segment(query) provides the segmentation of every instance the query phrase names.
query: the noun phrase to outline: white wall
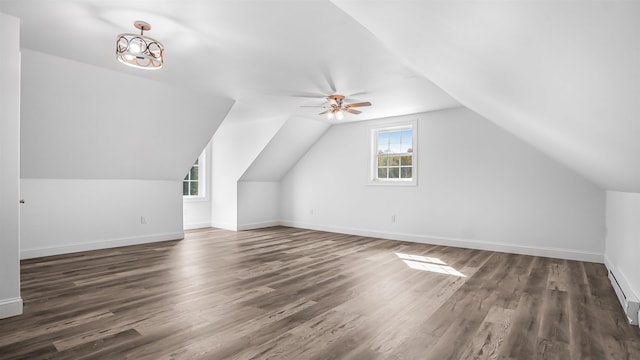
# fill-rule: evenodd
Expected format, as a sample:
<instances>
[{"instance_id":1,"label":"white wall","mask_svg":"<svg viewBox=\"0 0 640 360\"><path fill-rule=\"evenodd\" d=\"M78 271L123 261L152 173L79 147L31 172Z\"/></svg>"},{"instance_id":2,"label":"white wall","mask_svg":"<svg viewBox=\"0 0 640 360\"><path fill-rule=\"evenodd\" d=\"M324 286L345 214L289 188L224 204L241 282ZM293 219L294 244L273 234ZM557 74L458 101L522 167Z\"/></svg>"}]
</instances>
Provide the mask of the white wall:
<instances>
[{"instance_id":1,"label":"white wall","mask_svg":"<svg viewBox=\"0 0 640 360\"><path fill-rule=\"evenodd\" d=\"M212 200L212 226L233 230L237 230L238 222L238 181L242 175L266 146L287 119L282 117L261 117L259 113L251 113L241 104L236 104L225 121L221 125L212 138L211 174L212 184L211 196Z\"/></svg>"},{"instance_id":2,"label":"white wall","mask_svg":"<svg viewBox=\"0 0 640 360\"><path fill-rule=\"evenodd\" d=\"M305 154L330 126L327 121L298 117L291 117L281 126L251 163L241 177L237 185L237 229L242 230L278 225L280 220L280 180L299 159Z\"/></svg>"},{"instance_id":3,"label":"white wall","mask_svg":"<svg viewBox=\"0 0 640 360\"><path fill-rule=\"evenodd\" d=\"M604 250L605 193L600 188L468 109L460 108L411 116L333 126L283 179L281 186L282 197L281 214L285 224L302 227L417 241L602 262ZM374 125L385 125L398 119L417 119L418 123L419 151L418 185L414 187L400 187L367 185L369 160L369 128ZM391 220L392 214L396 219L394 224Z\"/></svg>"},{"instance_id":4,"label":"white wall","mask_svg":"<svg viewBox=\"0 0 640 360\"><path fill-rule=\"evenodd\" d=\"M635 294L636 298L640 299L640 273L638 270L638 264L640 257L640 193L630 193L607 191L606 223L607 227L607 232L605 254L605 260L608 267L613 270L617 277L622 278Z\"/></svg>"},{"instance_id":5,"label":"white wall","mask_svg":"<svg viewBox=\"0 0 640 360\"><path fill-rule=\"evenodd\" d=\"M19 38L20 21L16 18L0 13L0 318L22 314L22 301L20 295L20 265L19 261L20 241L19 225L20 219L19 198L20 124L20 61Z\"/></svg>"},{"instance_id":6,"label":"white wall","mask_svg":"<svg viewBox=\"0 0 640 360\"><path fill-rule=\"evenodd\" d=\"M183 237L182 224L182 181L128 180L41 179L21 179L21 193L26 203L22 206L23 219L21 225L22 236L21 257L28 258L157 241L179 239ZM141 223L144 215L146 224Z\"/></svg>"},{"instance_id":7,"label":"white wall","mask_svg":"<svg viewBox=\"0 0 640 360\"><path fill-rule=\"evenodd\" d=\"M213 96L174 87L137 76L106 69L25 49L22 60L22 102L21 157L22 196L26 199L21 226L23 237L21 256L25 258L163 240L183 238L181 181L234 103L231 99ZM146 224L141 224L142 215L146 218Z\"/></svg>"},{"instance_id":8,"label":"white wall","mask_svg":"<svg viewBox=\"0 0 640 360\"><path fill-rule=\"evenodd\" d=\"M238 194L238 222L237 226L238 230L244 230L279 225L280 223L280 182L240 181L237 186Z\"/></svg>"}]
</instances>

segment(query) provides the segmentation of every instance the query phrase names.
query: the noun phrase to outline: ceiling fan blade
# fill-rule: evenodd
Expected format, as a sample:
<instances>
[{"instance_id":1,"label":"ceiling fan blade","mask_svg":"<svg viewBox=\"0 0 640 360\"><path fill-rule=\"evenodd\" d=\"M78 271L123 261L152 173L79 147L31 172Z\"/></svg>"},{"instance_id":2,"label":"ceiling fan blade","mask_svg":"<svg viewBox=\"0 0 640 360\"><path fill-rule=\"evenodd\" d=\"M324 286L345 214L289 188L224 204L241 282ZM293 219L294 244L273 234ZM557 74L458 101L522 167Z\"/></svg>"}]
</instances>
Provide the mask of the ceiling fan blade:
<instances>
[{"instance_id":1,"label":"ceiling fan blade","mask_svg":"<svg viewBox=\"0 0 640 360\"><path fill-rule=\"evenodd\" d=\"M326 98L327 95L321 93L303 92L297 92L295 93L291 93L288 95L294 97L313 98Z\"/></svg>"},{"instance_id":2,"label":"ceiling fan blade","mask_svg":"<svg viewBox=\"0 0 640 360\"><path fill-rule=\"evenodd\" d=\"M345 108L359 107L366 106L371 106L371 103L369 102L363 102L359 103L349 104L345 105Z\"/></svg>"},{"instance_id":3,"label":"ceiling fan blade","mask_svg":"<svg viewBox=\"0 0 640 360\"><path fill-rule=\"evenodd\" d=\"M362 111L356 110L349 108L345 108L343 109L346 113L347 112L354 114L358 114L362 113Z\"/></svg>"},{"instance_id":4,"label":"ceiling fan blade","mask_svg":"<svg viewBox=\"0 0 640 360\"><path fill-rule=\"evenodd\" d=\"M348 98L352 98L356 96L364 95L370 93L367 91L363 91L361 92L353 93L349 95L348 94Z\"/></svg>"},{"instance_id":5,"label":"ceiling fan blade","mask_svg":"<svg viewBox=\"0 0 640 360\"><path fill-rule=\"evenodd\" d=\"M332 110L327 110L318 114L319 115L325 114L331 111Z\"/></svg>"},{"instance_id":6,"label":"ceiling fan blade","mask_svg":"<svg viewBox=\"0 0 640 360\"><path fill-rule=\"evenodd\" d=\"M325 65L326 66L321 66L322 71L321 69L323 75L324 75L326 81L330 88L333 94L334 93L337 91L337 90L334 82L330 72L327 66Z\"/></svg>"}]
</instances>

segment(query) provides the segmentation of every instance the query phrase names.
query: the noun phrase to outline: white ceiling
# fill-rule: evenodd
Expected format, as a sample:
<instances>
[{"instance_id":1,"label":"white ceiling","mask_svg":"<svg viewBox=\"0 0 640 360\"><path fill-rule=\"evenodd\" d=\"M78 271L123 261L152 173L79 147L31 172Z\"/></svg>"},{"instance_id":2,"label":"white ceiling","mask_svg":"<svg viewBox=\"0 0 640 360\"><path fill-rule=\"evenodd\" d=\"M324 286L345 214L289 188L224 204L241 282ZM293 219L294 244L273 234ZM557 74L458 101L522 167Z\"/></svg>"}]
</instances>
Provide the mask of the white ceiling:
<instances>
[{"instance_id":1,"label":"white ceiling","mask_svg":"<svg viewBox=\"0 0 640 360\"><path fill-rule=\"evenodd\" d=\"M228 114L236 105L233 100L186 90L144 79L22 48L21 109L20 178L69 179L116 179L181 180Z\"/></svg>"},{"instance_id":2,"label":"white ceiling","mask_svg":"<svg viewBox=\"0 0 640 360\"><path fill-rule=\"evenodd\" d=\"M323 120L317 120L297 117L293 117L286 121L271 140L242 175L239 180L244 181L278 181L282 179L291 168L325 132L329 128L329 124Z\"/></svg>"},{"instance_id":3,"label":"white ceiling","mask_svg":"<svg viewBox=\"0 0 640 360\"><path fill-rule=\"evenodd\" d=\"M321 104L322 100L291 95L331 93L330 83L344 95L366 92L352 97L353 101L371 101L374 105L353 119L367 119L455 107L463 104L608 189L640 192L640 100L640 3L628 1L298 1L200 1L0 0L0 11L21 17L23 47L178 86L232 98L267 115L315 117L318 109L299 106ZM115 62L115 35L133 31L133 20L149 21L153 28L147 34L165 43L165 68L157 72L139 72Z\"/></svg>"},{"instance_id":4,"label":"white ceiling","mask_svg":"<svg viewBox=\"0 0 640 360\"><path fill-rule=\"evenodd\" d=\"M39 0L0 0L0 11L20 17L23 47L127 73L231 98L260 108L262 112L315 117L322 109L299 107L303 105L322 105L321 96L333 93L329 84L333 83L338 93L345 95L367 92L348 100L357 101L370 101L375 105L354 119L365 119L458 106L457 102L424 77L419 75L383 46L381 42L352 18L328 1L247 1L175 0L171 1ZM122 66L115 59L115 38L118 33L139 31L133 27L134 20L145 20L153 26L146 34L165 44L165 67L160 71L146 72ZM316 94L319 98L294 97L294 95Z\"/></svg>"},{"instance_id":5,"label":"white ceiling","mask_svg":"<svg viewBox=\"0 0 640 360\"><path fill-rule=\"evenodd\" d=\"M389 48L412 64L413 68L437 84L463 104L599 184L605 189L640 192L640 2L632 1L352 1L336 0L335 3L361 23Z\"/></svg>"}]
</instances>

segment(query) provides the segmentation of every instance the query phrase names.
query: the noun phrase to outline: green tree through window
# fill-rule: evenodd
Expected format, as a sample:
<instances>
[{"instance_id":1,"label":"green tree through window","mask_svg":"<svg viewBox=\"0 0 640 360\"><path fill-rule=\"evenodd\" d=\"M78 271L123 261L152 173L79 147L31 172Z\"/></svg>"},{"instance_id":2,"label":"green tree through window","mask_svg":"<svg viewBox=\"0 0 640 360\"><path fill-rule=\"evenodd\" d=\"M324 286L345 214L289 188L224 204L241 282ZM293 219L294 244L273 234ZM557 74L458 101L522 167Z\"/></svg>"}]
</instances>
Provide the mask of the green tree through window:
<instances>
[{"instance_id":1,"label":"green tree through window","mask_svg":"<svg viewBox=\"0 0 640 360\"><path fill-rule=\"evenodd\" d=\"M197 159L185 177L183 181L183 196L199 196L199 160Z\"/></svg>"}]
</instances>

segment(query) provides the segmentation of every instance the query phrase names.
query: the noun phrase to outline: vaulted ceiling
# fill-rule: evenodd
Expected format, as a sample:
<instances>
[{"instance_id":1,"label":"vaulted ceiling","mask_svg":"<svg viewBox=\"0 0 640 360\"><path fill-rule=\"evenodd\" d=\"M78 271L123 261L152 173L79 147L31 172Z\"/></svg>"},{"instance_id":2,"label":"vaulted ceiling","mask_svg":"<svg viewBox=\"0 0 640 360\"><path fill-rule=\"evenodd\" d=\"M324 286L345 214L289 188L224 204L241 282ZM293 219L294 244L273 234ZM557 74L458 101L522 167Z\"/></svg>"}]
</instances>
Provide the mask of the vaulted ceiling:
<instances>
[{"instance_id":1,"label":"vaulted ceiling","mask_svg":"<svg viewBox=\"0 0 640 360\"><path fill-rule=\"evenodd\" d=\"M337 4L370 31L391 50L409 63L422 75L434 82L464 105L506 129L607 189L640 192L640 2L632 1L397 1L348 1L336 0Z\"/></svg>"},{"instance_id":2,"label":"vaulted ceiling","mask_svg":"<svg viewBox=\"0 0 640 360\"><path fill-rule=\"evenodd\" d=\"M21 18L22 47L203 93L236 100L264 117L318 118L319 109L300 106L322 104L322 99L310 97L331 94L333 88L356 101L371 101L374 105L348 120L377 118L461 106L468 107L607 189L640 192L640 39L640 3L627 1L389 1L225 1L59 0L0 0L0 11ZM115 62L115 35L134 31L133 20L145 20L153 26L147 34L165 43L165 68L156 72L137 71Z\"/></svg>"}]
</instances>

